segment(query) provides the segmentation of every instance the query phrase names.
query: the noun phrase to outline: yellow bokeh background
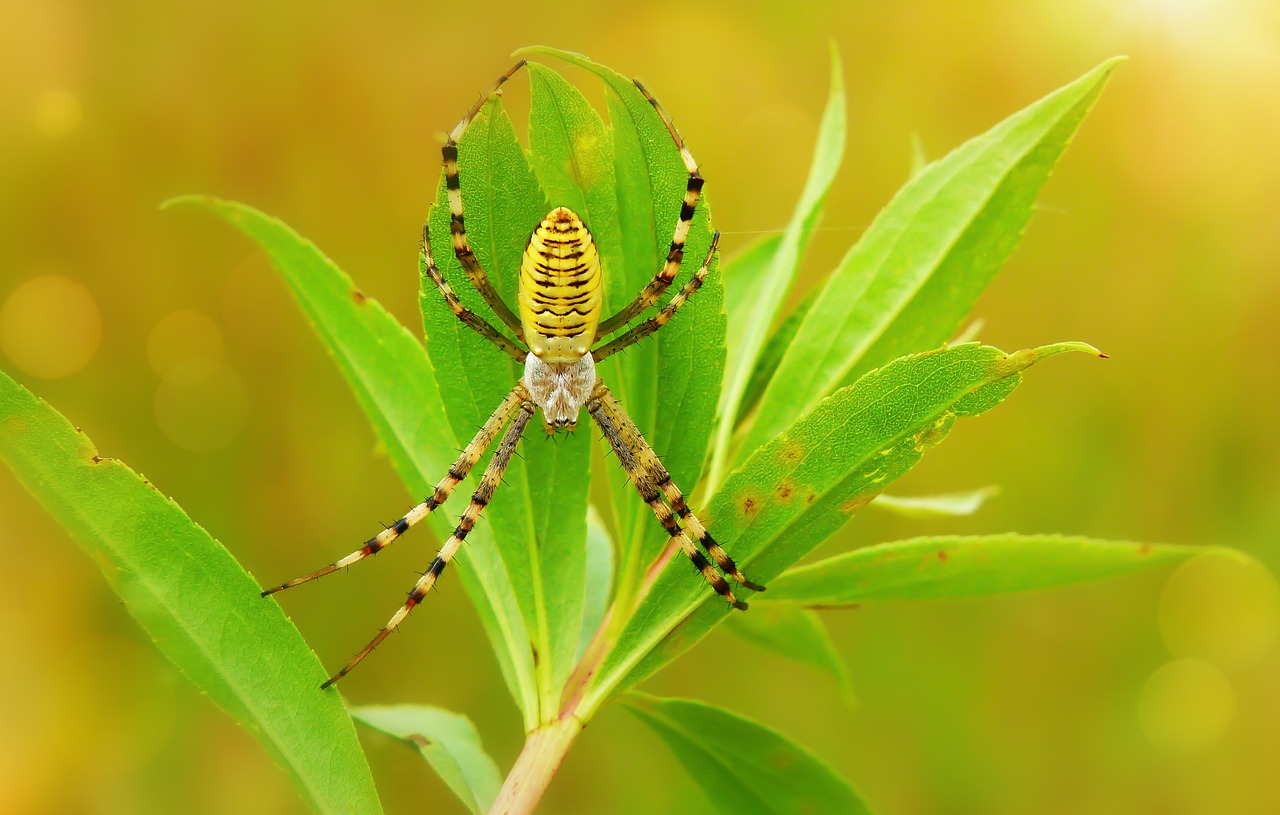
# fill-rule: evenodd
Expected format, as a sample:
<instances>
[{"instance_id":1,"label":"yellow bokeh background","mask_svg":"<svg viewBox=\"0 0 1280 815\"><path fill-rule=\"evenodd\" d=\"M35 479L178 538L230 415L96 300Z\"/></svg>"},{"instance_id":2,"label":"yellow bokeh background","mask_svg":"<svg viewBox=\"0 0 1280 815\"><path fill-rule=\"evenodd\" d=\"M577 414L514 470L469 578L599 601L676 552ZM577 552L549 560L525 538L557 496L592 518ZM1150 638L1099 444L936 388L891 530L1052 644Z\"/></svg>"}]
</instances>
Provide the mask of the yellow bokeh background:
<instances>
[{"instance_id":1,"label":"yellow bokeh background","mask_svg":"<svg viewBox=\"0 0 1280 815\"><path fill-rule=\"evenodd\" d=\"M568 47L645 81L672 113L702 166L726 253L784 224L802 186L827 89L827 41L839 44L849 93L848 152L794 298L827 273L910 172L913 135L934 158L1114 54L1129 54L1045 189L1024 241L977 307L982 339L1009 349L1068 339L1089 340L1112 359L1067 358L1034 370L1008 405L958 427L896 490L909 495L1001 485L1001 493L973 518L913 521L868 508L826 550L918 534L1058 531L1109 538L1234 546L1257 559L1237 574L1209 565L1003 599L873 606L827 615L859 700L850 708L837 681L719 633L647 684L651 693L709 698L788 733L854 780L880 814L1265 813L1280 811L1280 669L1268 572L1280 559L1280 124L1280 6L1270 0L1032 0L1020 3L668 2L540 7L529 4L0 0L0 365L184 506L263 582L285 578L347 549L409 503L337 372L258 249L223 224L190 210L159 212L161 199L193 191L242 200L290 222L416 332L416 238L438 180L440 137L524 44ZM0 813L297 813L305 807L262 750L159 657L84 554L2 467L0 474ZM453 581L342 688L352 703L430 703L471 715L504 769L520 750L520 723L464 594ZM634 718L610 707L589 727L553 785L544 810L557 813L705 813L711 805L663 745ZM287 597L284 605L328 666L338 665L382 623L435 546L425 533L388 558ZM411 749L362 733L388 812L463 810ZM526 90L519 82L507 96L518 111Z\"/></svg>"}]
</instances>

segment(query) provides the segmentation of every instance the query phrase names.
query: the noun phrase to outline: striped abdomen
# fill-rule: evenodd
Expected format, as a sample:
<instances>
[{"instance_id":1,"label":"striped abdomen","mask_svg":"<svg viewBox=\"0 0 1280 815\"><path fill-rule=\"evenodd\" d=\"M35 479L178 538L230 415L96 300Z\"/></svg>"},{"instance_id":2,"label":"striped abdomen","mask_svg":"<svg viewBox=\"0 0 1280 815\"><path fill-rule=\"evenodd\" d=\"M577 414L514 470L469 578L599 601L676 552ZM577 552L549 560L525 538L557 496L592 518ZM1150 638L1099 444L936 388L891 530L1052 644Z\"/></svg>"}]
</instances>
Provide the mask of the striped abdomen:
<instances>
[{"instance_id":1,"label":"striped abdomen","mask_svg":"<svg viewBox=\"0 0 1280 815\"><path fill-rule=\"evenodd\" d=\"M521 264L518 299L519 313L525 340L533 354L546 363L569 363L578 361L590 352L599 322L602 304L601 267L598 253L590 232L578 216L566 207L558 207L547 215L534 231L526 248Z\"/></svg>"}]
</instances>

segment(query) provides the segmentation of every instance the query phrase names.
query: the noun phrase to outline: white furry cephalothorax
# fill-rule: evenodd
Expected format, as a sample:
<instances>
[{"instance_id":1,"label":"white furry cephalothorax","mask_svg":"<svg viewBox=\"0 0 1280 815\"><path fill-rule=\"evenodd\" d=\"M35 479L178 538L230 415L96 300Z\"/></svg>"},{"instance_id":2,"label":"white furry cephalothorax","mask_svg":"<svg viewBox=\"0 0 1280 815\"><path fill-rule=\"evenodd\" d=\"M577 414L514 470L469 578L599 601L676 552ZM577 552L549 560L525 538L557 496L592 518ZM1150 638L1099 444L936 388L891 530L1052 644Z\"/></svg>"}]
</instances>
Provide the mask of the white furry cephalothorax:
<instances>
[{"instance_id":1,"label":"white furry cephalothorax","mask_svg":"<svg viewBox=\"0 0 1280 815\"><path fill-rule=\"evenodd\" d=\"M522 381L534 403L543 411L544 421L549 431L562 428L573 429L576 424L581 408L590 397L597 380L593 356L589 352L576 362L562 363L546 363L530 352L526 358Z\"/></svg>"}]
</instances>

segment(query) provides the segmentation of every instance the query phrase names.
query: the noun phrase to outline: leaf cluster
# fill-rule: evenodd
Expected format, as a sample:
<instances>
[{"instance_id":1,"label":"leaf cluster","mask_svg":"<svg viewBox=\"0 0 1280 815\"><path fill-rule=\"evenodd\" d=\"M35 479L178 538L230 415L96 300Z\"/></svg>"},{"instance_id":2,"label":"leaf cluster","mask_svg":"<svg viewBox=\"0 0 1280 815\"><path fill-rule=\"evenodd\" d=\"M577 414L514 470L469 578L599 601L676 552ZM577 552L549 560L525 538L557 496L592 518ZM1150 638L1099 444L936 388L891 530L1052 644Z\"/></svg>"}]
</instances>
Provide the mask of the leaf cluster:
<instances>
[{"instance_id":1,"label":"leaf cluster","mask_svg":"<svg viewBox=\"0 0 1280 815\"><path fill-rule=\"evenodd\" d=\"M821 286L790 314L782 311L841 161L845 143L845 103L839 59L833 55L831 89L806 187L786 228L716 264L701 292L653 339L600 365L602 374L686 492L698 485L703 518L753 579L770 585L745 616L731 612L667 546L666 537L626 482L611 476L609 506L588 508L588 472L601 461L587 431L558 441L529 438L455 570L481 620L510 693L530 734L570 718L581 724L617 696L689 766L717 768L693 776L724 811L866 811L854 787L811 753L764 725L698 701L656 698L627 690L674 660L731 615L735 632L772 651L832 673L851 694L843 663L818 610L881 600L922 600L1038 589L1178 561L1194 550L1050 536L933 537L879 544L797 566L859 510L878 499L897 512L972 513L988 493L894 499L882 492L946 437L956 421L991 410L1017 389L1027 368L1052 355L1093 348L1068 342L1010 353L976 343L946 344L1020 239L1040 189L1117 64L1108 61L915 173ZM0 457L100 563L109 582L163 653L264 744L317 812L372 813L381 810L351 719L336 694L315 690L326 674L297 631L226 549L125 464L100 458L85 435L15 382L0 373ZM529 64L532 104L526 149L497 97L485 104L458 147L470 243L503 298L513 301L519 260L532 225L553 205L570 206L590 225L605 263L607 313L621 307L651 278L664 256L685 183L684 165L660 118L630 80L579 55L538 47L525 53L585 69L606 87L606 120L561 74L536 61ZM428 279L420 289L425 346L316 248L281 222L247 206L204 196L169 202L199 208L231 222L266 251L354 394L410 494L425 495L520 374L520 367L457 322ZM416 746L471 811L484 812L499 794L499 772L465 717L420 705L351 710L358 721ZM711 207L706 196L698 207L678 285L691 275L711 240ZM466 306L484 314L484 304L447 248L434 256ZM435 244L449 246L449 217L442 178L428 222ZM428 523L442 539L450 527L440 511Z\"/></svg>"}]
</instances>

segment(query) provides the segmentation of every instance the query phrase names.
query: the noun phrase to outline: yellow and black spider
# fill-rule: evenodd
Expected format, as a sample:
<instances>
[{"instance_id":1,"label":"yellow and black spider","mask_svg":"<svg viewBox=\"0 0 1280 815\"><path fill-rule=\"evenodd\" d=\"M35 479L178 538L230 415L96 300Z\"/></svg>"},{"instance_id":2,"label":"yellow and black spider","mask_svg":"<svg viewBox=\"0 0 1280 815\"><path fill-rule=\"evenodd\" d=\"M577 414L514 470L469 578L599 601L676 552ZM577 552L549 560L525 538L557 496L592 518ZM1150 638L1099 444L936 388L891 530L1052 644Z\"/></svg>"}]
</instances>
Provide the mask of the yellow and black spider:
<instances>
[{"instance_id":1,"label":"yellow and black spider","mask_svg":"<svg viewBox=\"0 0 1280 815\"><path fill-rule=\"evenodd\" d=\"M447 500L501 432L502 438L454 532L393 617L351 661L321 686L327 688L342 678L391 633L425 597L466 538L495 491L529 421L540 407L547 433L574 428L583 406L597 423L637 490L669 534L715 591L738 609L746 609L723 578L726 574L754 592L765 588L748 580L687 505L684 496L627 413L596 374L596 363L658 331L703 284L719 241L717 232L697 273L656 314L592 349L597 340L625 327L660 298L680 270L686 240L704 182L696 163L666 113L638 80L634 83L656 110L679 149L689 175L668 255L652 281L625 308L602 322L602 265L591 233L579 216L564 206L553 208L533 230L521 260L517 299L519 318L500 298L468 244L458 166L458 142L488 99L526 63L523 59L496 80L453 130L442 150L451 222L452 247L468 278L496 316L509 326L528 348L507 337L462 304L433 262L428 231L424 224L421 249L429 275L458 319L525 366L522 378L491 415L429 497L353 553L317 571L263 591L263 597L348 567L382 550ZM690 539L690 535L712 557L719 572Z\"/></svg>"}]
</instances>

